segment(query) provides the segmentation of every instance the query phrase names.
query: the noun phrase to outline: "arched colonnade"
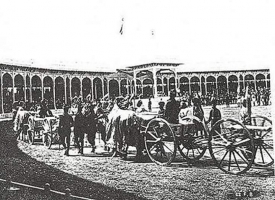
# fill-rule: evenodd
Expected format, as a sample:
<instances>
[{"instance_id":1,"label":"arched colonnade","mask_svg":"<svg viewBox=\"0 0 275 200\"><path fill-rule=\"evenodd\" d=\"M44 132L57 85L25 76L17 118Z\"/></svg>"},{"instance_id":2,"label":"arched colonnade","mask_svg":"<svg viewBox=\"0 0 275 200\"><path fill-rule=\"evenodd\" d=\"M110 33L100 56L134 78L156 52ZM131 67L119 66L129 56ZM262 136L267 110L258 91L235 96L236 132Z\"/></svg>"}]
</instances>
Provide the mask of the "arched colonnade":
<instances>
[{"instance_id":1,"label":"arched colonnade","mask_svg":"<svg viewBox=\"0 0 275 200\"><path fill-rule=\"evenodd\" d=\"M270 88L270 75L269 71L257 71L253 72L249 71L241 72L230 72L210 73L204 72L206 73L198 73L180 74L178 75L179 87L180 92L182 93L189 92L187 93L198 92L204 95L210 93L214 93L218 95L229 93L238 93L243 91L249 83L250 88L256 90L260 88Z\"/></svg>"},{"instance_id":2,"label":"arched colonnade","mask_svg":"<svg viewBox=\"0 0 275 200\"><path fill-rule=\"evenodd\" d=\"M255 90L260 87L265 88L270 88L270 70L231 71L229 72L225 71L216 73L210 72L198 72L158 73L153 68L153 73L146 73L139 76L125 76L121 73L101 72L80 72L55 70L13 66L6 66L0 65L0 80L1 84L0 91L0 113L10 113L13 102L22 100L32 102L38 102L42 99L47 99L51 108L60 108L65 103L70 103L71 99L76 96L80 96L84 98L91 93L92 99L96 99L101 98L107 95L110 97L131 94L141 95L145 97L152 96L168 96L171 89L177 89L178 92L185 93L199 92L203 95L210 93L215 93L219 95L226 93L238 93L244 89L247 84L250 84Z\"/></svg>"}]
</instances>

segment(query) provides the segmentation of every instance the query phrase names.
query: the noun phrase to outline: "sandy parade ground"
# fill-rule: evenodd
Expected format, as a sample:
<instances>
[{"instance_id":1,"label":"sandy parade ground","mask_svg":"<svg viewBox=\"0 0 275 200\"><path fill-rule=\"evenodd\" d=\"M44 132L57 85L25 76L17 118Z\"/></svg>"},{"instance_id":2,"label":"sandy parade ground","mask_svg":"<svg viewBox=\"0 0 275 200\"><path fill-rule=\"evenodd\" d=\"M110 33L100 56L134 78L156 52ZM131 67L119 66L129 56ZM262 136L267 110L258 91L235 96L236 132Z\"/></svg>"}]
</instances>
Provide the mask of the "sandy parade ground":
<instances>
[{"instance_id":1,"label":"sandy parade ground","mask_svg":"<svg viewBox=\"0 0 275 200\"><path fill-rule=\"evenodd\" d=\"M175 162L169 167L161 167L149 161L138 163L134 162L134 155L131 153L126 161L117 157L111 158L108 154L104 153L101 147L101 141L97 138L98 147L95 153L91 153L91 149L88 145L84 149L84 155L78 155L76 147L72 146L69 157L64 156L64 150L57 145L53 145L51 149L39 144L31 145L21 141L16 141L13 136L12 126L11 122L2 122L1 127L1 137L4 138L0 143L0 173L0 178L5 178L10 175L13 181L21 182L43 187L47 181L52 188L59 191L63 191L67 188L71 189L72 194L97 199L209 199L226 199L230 193L237 193L250 191L254 191L254 195L253 199L275 199L274 178L274 166L263 168L253 166L250 170L243 175L238 176L226 174L217 168L211 158L208 151L201 160L195 163L190 168L178 153ZM238 119L238 109L235 105L228 108L224 106L220 106L223 118L233 118ZM271 111L270 106L259 106L252 109L253 114L259 114L271 117ZM208 118L210 107L204 107L205 115ZM31 195L35 199L39 199L39 197L35 198L35 195ZM21 194L22 199L29 199L25 198Z\"/></svg>"}]
</instances>

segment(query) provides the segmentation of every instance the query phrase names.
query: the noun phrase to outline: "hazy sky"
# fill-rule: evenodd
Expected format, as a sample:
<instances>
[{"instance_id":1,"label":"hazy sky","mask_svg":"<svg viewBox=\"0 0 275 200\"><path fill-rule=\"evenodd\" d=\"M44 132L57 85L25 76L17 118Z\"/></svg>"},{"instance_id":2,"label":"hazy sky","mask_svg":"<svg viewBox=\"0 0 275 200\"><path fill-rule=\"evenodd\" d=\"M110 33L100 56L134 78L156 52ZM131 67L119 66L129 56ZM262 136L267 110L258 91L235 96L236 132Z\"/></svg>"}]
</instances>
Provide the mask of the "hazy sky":
<instances>
[{"instance_id":1,"label":"hazy sky","mask_svg":"<svg viewBox=\"0 0 275 200\"><path fill-rule=\"evenodd\" d=\"M27 63L32 61L38 65L46 67L61 62L69 68L76 65L78 69L91 70L100 68L104 70L153 62L178 62L182 63L211 62L237 62L267 64L272 63L275 50L275 0L261 0L257 1L251 0L204 0L198 1L194 0L166 1L157 0L153 1L147 0L130 1L78 0L0 0L0 61L10 60ZM119 33L124 18L122 35Z\"/></svg>"}]
</instances>

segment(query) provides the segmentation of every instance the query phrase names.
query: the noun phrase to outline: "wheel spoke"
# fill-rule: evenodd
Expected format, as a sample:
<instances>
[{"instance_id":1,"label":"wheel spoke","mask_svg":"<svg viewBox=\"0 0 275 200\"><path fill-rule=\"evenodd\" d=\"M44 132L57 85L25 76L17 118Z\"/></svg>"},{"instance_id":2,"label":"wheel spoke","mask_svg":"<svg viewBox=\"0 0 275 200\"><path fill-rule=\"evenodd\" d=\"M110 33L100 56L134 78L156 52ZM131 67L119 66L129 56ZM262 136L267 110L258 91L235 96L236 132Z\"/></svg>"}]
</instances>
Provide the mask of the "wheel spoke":
<instances>
[{"instance_id":1,"label":"wheel spoke","mask_svg":"<svg viewBox=\"0 0 275 200\"><path fill-rule=\"evenodd\" d=\"M156 143L158 141L156 140L146 140L146 142L151 143Z\"/></svg>"},{"instance_id":2,"label":"wheel spoke","mask_svg":"<svg viewBox=\"0 0 275 200\"><path fill-rule=\"evenodd\" d=\"M261 157L262 159L262 163L264 164L265 163L263 153L261 145L260 147L259 145Z\"/></svg>"},{"instance_id":3,"label":"wheel spoke","mask_svg":"<svg viewBox=\"0 0 275 200\"><path fill-rule=\"evenodd\" d=\"M150 148L149 152L151 152L157 145L157 143L155 144Z\"/></svg>"},{"instance_id":4,"label":"wheel spoke","mask_svg":"<svg viewBox=\"0 0 275 200\"><path fill-rule=\"evenodd\" d=\"M235 146L237 146L242 145L242 144L247 142L250 141L250 138L247 138L241 141L238 141L232 144Z\"/></svg>"},{"instance_id":5,"label":"wheel spoke","mask_svg":"<svg viewBox=\"0 0 275 200\"><path fill-rule=\"evenodd\" d=\"M266 130L268 131L263 135L260 137L263 138L271 132L270 130Z\"/></svg>"},{"instance_id":6,"label":"wheel spoke","mask_svg":"<svg viewBox=\"0 0 275 200\"><path fill-rule=\"evenodd\" d=\"M252 151L242 148L238 147L235 149L241 150L239 151L246 152L252 154Z\"/></svg>"},{"instance_id":7,"label":"wheel spoke","mask_svg":"<svg viewBox=\"0 0 275 200\"><path fill-rule=\"evenodd\" d=\"M221 160L220 160L219 164L220 166L222 162L225 158L228 153L228 149L225 154Z\"/></svg>"},{"instance_id":8,"label":"wheel spoke","mask_svg":"<svg viewBox=\"0 0 275 200\"><path fill-rule=\"evenodd\" d=\"M148 133L156 140L159 138L155 137L154 133L153 135L150 131L146 132ZM154 130L155 130L155 129L154 128Z\"/></svg>"},{"instance_id":9,"label":"wheel spoke","mask_svg":"<svg viewBox=\"0 0 275 200\"><path fill-rule=\"evenodd\" d=\"M230 171L231 159L231 150L229 153L229 160L228 167L228 171Z\"/></svg>"},{"instance_id":10,"label":"wheel spoke","mask_svg":"<svg viewBox=\"0 0 275 200\"><path fill-rule=\"evenodd\" d=\"M222 134L221 134L217 131L215 129L215 131L220 137L224 142L228 142L228 140L223 137Z\"/></svg>"},{"instance_id":11,"label":"wheel spoke","mask_svg":"<svg viewBox=\"0 0 275 200\"><path fill-rule=\"evenodd\" d=\"M213 152L213 154L215 154L221 151L226 150L224 147L223 149L221 149L217 151Z\"/></svg>"},{"instance_id":12,"label":"wheel spoke","mask_svg":"<svg viewBox=\"0 0 275 200\"><path fill-rule=\"evenodd\" d=\"M234 150L232 153L234 157L235 162L240 172L240 168L235 155Z\"/></svg>"},{"instance_id":13,"label":"wheel spoke","mask_svg":"<svg viewBox=\"0 0 275 200\"><path fill-rule=\"evenodd\" d=\"M171 150L164 142L163 145L164 146L171 152L173 152L173 150ZM164 148L163 147L163 149L164 149Z\"/></svg>"},{"instance_id":14,"label":"wheel spoke","mask_svg":"<svg viewBox=\"0 0 275 200\"><path fill-rule=\"evenodd\" d=\"M239 154L240 153L236 151L236 152L241 159L248 165L248 162Z\"/></svg>"},{"instance_id":15,"label":"wheel spoke","mask_svg":"<svg viewBox=\"0 0 275 200\"><path fill-rule=\"evenodd\" d=\"M273 161L273 158L264 146L262 144L262 147L266 152Z\"/></svg>"},{"instance_id":16,"label":"wheel spoke","mask_svg":"<svg viewBox=\"0 0 275 200\"><path fill-rule=\"evenodd\" d=\"M273 149L273 146L266 143L262 143L265 145L272 149Z\"/></svg>"}]
</instances>

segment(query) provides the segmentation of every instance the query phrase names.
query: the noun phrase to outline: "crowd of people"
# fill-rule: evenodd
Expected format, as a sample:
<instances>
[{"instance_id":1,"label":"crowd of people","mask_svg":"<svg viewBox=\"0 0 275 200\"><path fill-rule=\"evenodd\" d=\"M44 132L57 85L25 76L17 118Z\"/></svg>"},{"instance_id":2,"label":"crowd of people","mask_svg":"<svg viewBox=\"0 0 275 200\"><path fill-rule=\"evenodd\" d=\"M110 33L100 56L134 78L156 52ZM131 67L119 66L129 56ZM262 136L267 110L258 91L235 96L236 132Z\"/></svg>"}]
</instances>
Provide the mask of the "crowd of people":
<instances>
[{"instance_id":1,"label":"crowd of people","mask_svg":"<svg viewBox=\"0 0 275 200\"><path fill-rule=\"evenodd\" d=\"M122 97L116 97L93 100L89 94L85 99L80 96L75 96L69 104L62 106L64 111L63 115L59 116L59 126L58 130L61 137L62 144L66 150L64 155L69 155L71 136L71 127L74 127L74 138L75 144L78 148L80 154L83 154L84 140L84 135L87 134L87 138L92 148L93 153L95 150L95 138L96 132L100 132L103 140L103 142L106 135L106 123L108 120L107 114L108 115L115 105L121 109L133 110L137 112L152 111L152 96L149 97L147 110L140 96L137 100L134 95L129 95ZM210 123L212 127L222 116L220 111L216 106L221 103L219 97L214 94L209 94L206 98L198 93L193 93L191 94L185 93L176 99L177 94L175 90L170 90L170 98L165 102L161 99L158 105L158 117L166 119L169 123L176 124L181 123L183 118L189 115L195 116L196 117L207 124ZM35 103L31 103L22 101L14 103L13 107L14 119L15 120L18 109L28 111L33 115L40 118L49 117L53 116L48 101L44 98L42 101ZM249 92L250 93L251 105L268 105L267 100L270 100L270 93L266 88L261 88L258 93L251 89ZM240 93L242 109L240 111L240 120L245 124L250 123L246 120L249 119L249 114L247 110L247 105L245 93ZM204 116L203 105L212 105L212 108L208 117ZM230 101L225 97L225 103L230 105ZM256 103L254 102L256 98Z\"/></svg>"}]
</instances>

